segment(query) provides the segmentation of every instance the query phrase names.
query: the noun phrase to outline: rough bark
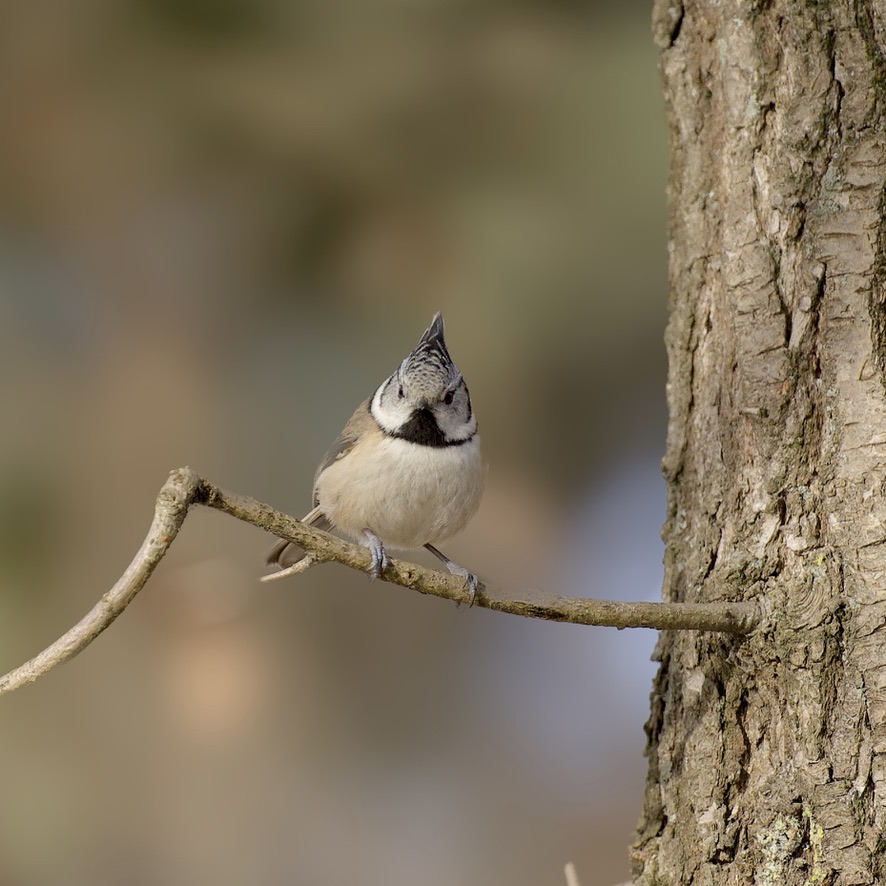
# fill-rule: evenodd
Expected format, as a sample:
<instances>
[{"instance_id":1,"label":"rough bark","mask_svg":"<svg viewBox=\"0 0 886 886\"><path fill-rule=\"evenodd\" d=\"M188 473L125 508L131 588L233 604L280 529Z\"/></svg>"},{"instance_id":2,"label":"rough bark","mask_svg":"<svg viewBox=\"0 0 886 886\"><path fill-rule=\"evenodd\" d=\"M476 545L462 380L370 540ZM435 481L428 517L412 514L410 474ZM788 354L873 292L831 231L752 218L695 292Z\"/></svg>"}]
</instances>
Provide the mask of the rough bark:
<instances>
[{"instance_id":1,"label":"rough bark","mask_svg":"<svg viewBox=\"0 0 886 886\"><path fill-rule=\"evenodd\" d=\"M886 881L886 279L884 100L886 96L886 4L862 0L840 2L656 0L654 16L670 130L670 318L668 331L670 423L664 469L669 486L664 594L666 600L700 602L730 598L766 602L768 626L747 638L679 631L661 636L648 730L649 776L633 857L636 884L866 884Z\"/></svg>"}]
</instances>

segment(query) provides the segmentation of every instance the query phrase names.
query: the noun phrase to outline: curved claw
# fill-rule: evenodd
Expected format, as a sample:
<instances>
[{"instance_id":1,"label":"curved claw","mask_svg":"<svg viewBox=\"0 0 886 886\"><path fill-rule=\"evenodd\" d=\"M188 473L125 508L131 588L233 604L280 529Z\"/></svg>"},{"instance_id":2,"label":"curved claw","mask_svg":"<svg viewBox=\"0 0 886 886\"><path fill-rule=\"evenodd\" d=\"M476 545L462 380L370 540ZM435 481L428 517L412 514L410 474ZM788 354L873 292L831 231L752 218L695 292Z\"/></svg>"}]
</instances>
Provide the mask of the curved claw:
<instances>
[{"instance_id":1,"label":"curved claw","mask_svg":"<svg viewBox=\"0 0 886 886\"><path fill-rule=\"evenodd\" d=\"M370 530L365 529L366 543L370 551L372 559L368 573L371 581L375 580L383 574L388 567L390 562L382 542L378 536Z\"/></svg>"},{"instance_id":2,"label":"curved claw","mask_svg":"<svg viewBox=\"0 0 886 886\"><path fill-rule=\"evenodd\" d=\"M473 607L478 589L478 580L475 575L463 567L452 564L449 570L451 574L464 577L469 594L468 607Z\"/></svg>"},{"instance_id":3,"label":"curved claw","mask_svg":"<svg viewBox=\"0 0 886 886\"><path fill-rule=\"evenodd\" d=\"M468 572L466 579L469 591L469 595L468 608L472 607L474 603L478 588L478 578L472 573Z\"/></svg>"}]
</instances>

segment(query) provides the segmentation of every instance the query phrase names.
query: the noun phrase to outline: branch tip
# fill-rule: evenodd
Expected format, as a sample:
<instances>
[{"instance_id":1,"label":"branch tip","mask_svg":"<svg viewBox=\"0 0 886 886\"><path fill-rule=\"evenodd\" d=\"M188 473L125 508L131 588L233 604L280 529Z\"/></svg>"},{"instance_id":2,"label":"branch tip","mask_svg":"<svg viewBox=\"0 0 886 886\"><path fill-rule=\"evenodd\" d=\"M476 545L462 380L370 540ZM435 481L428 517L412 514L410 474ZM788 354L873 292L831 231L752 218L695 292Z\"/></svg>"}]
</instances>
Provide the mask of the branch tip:
<instances>
[{"instance_id":1,"label":"branch tip","mask_svg":"<svg viewBox=\"0 0 886 886\"><path fill-rule=\"evenodd\" d=\"M312 554L306 554L303 558L290 566L260 577L259 581L266 583L306 572L310 568L315 565L318 561Z\"/></svg>"}]
</instances>

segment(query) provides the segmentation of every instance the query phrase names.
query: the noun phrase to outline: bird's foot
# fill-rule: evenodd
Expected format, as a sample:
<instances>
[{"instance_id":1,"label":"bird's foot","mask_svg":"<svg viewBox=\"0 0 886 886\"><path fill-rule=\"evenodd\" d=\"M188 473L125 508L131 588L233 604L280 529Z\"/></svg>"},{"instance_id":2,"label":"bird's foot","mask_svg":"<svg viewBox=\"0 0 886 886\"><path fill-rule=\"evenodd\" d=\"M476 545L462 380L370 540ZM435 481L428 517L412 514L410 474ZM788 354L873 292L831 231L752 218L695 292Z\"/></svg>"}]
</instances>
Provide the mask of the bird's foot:
<instances>
[{"instance_id":1,"label":"bird's foot","mask_svg":"<svg viewBox=\"0 0 886 886\"><path fill-rule=\"evenodd\" d=\"M447 568L450 574L464 578L466 583L469 594L468 607L473 606L475 600L479 585L477 577L467 569L457 564L436 548L430 544L426 544L424 547L442 561Z\"/></svg>"},{"instance_id":2,"label":"bird's foot","mask_svg":"<svg viewBox=\"0 0 886 886\"><path fill-rule=\"evenodd\" d=\"M373 581L382 575L388 567L390 562L382 542L380 538L368 529L364 529L364 534L372 559L368 573L371 581Z\"/></svg>"},{"instance_id":3,"label":"bird's foot","mask_svg":"<svg viewBox=\"0 0 886 886\"><path fill-rule=\"evenodd\" d=\"M448 567L451 574L463 577L465 579L469 594L468 607L472 607L475 601L478 588L478 580L475 574L463 567L452 563Z\"/></svg>"}]
</instances>

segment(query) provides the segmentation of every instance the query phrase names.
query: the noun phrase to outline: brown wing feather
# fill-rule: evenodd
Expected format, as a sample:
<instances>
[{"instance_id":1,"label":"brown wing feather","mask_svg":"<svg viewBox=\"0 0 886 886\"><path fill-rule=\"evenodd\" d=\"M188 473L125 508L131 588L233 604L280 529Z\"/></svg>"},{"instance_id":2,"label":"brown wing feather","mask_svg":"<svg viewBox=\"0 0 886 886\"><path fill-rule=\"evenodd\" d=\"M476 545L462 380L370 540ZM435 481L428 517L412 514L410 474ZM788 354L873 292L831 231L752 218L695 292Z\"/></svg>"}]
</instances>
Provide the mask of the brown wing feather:
<instances>
[{"instance_id":1,"label":"brown wing feather","mask_svg":"<svg viewBox=\"0 0 886 886\"><path fill-rule=\"evenodd\" d=\"M347 455L365 432L376 425L370 411L370 400L367 399L358 407L321 463L315 475L313 498L313 510L301 520L324 530L332 528L329 519L320 511L316 485L320 474L331 464ZM288 567L303 558L305 553L301 547L285 540L279 540L269 552L266 559L267 565L275 565L281 568Z\"/></svg>"},{"instance_id":2,"label":"brown wing feather","mask_svg":"<svg viewBox=\"0 0 886 886\"><path fill-rule=\"evenodd\" d=\"M324 470L331 464L345 457L353 448L355 444L368 430L377 425L370 412L370 400L368 399L361 403L357 408L334 443L332 448L324 457L315 474L312 504L318 506L317 480Z\"/></svg>"}]
</instances>

